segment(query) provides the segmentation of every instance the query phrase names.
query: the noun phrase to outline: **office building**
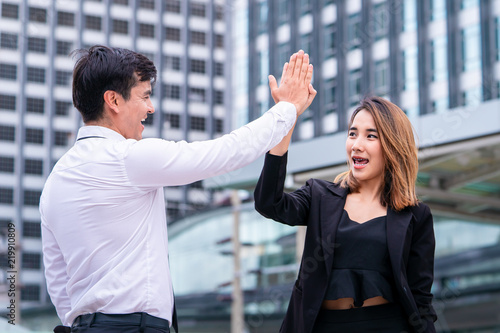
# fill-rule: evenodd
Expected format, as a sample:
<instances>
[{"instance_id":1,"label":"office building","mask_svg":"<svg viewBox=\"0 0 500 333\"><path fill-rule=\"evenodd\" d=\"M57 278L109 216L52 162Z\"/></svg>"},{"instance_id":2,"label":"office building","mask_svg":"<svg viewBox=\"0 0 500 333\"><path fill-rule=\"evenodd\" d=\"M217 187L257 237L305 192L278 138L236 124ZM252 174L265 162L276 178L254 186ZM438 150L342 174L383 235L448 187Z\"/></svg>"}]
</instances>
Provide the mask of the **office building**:
<instances>
[{"instance_id":1,"label":"office building","mask_svg":"<svg viewBox=\"0 0 500 333\"><path fill-rule=\"evenodd\" d=\"M497 260L500 242L500 1L494 0L275 0L234 0L233 57L233 105L236 125L255 118L273 104L269 91L267 74L280 76L283 64L292 52L303 49L310 54L315 70L313 82L318 94L310 109L299 119L289 151L286 190L295 190L311 178L332 179L346 169L345 140L350 114L364 95L374 94L390 99L404 110L414 125L419 147L419 171L416 193L433 211L436 239L436 271L433 289L435 307L439 317L436 327L440 332L494 332L499 328L498 311L500 268ZM171 229L171 262L181 322L196 323L187 328L194 332L201 327L214 332L228 328L232 275L229 244L218 245L217 239L230 236L230 209L221 208L217 211L179 221ZM246 245L241 250L242 286L245 297L245 319L248 332L277 332L284 315L300 263L303 230L282 225L259 216L250 203L242 207L239 240ZM262 160L222 178L205 181L206 186L253 190L263 164ZM209 256L212 266L201 266L197 260ZM199 246L187 248L184 243L188 241ZM210 282L197 277L212 276Z\"/></svg>"},{"instance_id":2,"label":"office building","mask_svg":"<svg viewBox=\"0 0 500 333\"><path fill-rule=\"evenodd\" d=\"M18 245L15 258L20 264L19 281L20 299L24 309L50 304L43 276L40 231L39 199L45 180L54 164L74 142L77 131L82 124L80 115L72 106L71 79L75 59L68 55L73 50L99 44L132 49L149 57L157 65L158 77L152 98L156 112L147 119L143 137L159 137L174 141L184 140L191 141L211 139L221 135L231 126L226 106L228 99L225 93L229 78L226 65L230 59L228 52L229 44L225 35L231 24L225 1L211 0L190 1L170 0L7 0L1 2L0 26L0 227L5 228L10 223L15 223ZM213 202L214 192L203 190L200 182L186 186L165 189L169 221ZM7 258L4 252L1 262L3 270L7 268Z\"/></svg>"}]
</instances>

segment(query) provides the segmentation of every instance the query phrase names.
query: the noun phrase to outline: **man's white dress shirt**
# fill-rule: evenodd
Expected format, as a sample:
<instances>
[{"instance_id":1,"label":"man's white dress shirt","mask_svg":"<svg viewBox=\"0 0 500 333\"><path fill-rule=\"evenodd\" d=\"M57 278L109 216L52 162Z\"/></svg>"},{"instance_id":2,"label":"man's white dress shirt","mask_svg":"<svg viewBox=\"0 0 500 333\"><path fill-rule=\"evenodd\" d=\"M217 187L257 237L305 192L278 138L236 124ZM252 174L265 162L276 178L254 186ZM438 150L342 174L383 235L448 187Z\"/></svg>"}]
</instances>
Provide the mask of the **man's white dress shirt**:
<instances>
[{"instance_id":1,"label":"man's white dress shirt","mask_svg":"<svg viewBox=\"0 0 500 333\"><path fill-rule=\"evenodd\" d=\"M51 299L63 324L71 325L75 318L82 314L98 312L121 314L137 312L145 312L172 322L173 294L168 259L168 242L163 187L186 184L230 171L247 165L280 142L292 127L296 119L296 110L293 104L280 102L260 118L218 139L194 143L168 141L160 139L144 139L139 141L125 138L111 129L97 126L85 126L80 128L75 145L58 161L46 182L40 202L43 250L46 280Z\"/></svg>"}]
</instances>

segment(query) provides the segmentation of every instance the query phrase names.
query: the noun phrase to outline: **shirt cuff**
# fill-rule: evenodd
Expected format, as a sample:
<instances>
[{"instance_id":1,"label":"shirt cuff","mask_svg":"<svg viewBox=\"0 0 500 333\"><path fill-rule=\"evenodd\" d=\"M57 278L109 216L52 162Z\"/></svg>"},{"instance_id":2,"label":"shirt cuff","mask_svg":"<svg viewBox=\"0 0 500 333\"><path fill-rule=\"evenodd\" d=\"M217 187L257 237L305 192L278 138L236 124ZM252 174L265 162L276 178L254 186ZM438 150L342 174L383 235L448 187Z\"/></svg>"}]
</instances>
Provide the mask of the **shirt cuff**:
<instances>
[{"instance_id":1,"label":"shirt cuff","mask_svg":"<svg viewBox=\"0 0 500 333\"><path fill-rule=\"evenodd\" d=\"M297 111L295 105L291 103L283 101L276 103L276 105L272 108L271 109L272 111L279 116L279 118L285 122L287 130L287 132L292 128L295 123L297 119Z\"/></svg>"}]
</instances>

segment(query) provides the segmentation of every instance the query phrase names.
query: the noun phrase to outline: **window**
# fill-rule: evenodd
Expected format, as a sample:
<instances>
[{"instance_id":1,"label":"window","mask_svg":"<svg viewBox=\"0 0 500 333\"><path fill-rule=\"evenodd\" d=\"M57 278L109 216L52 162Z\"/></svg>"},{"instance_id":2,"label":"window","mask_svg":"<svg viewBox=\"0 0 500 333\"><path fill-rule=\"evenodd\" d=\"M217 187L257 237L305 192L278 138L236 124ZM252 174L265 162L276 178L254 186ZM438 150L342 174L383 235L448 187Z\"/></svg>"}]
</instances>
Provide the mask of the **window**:
<instances>
[{"instance_id":1,"label":"window","mask_svg":"<svg viewBox=\"0 0 500 333\"><path fill-rule=\"evenodd\" d=\"M8 188L0 187L0 204L13 204L13 203L14 195L13 197L14 192L12 188Z\"/></svg>"},{"instance_id":2,"label":"window","mask_svg":"<svg viewBox=\"0 0 500 333\"><path fill-rule=\"evenodd\" d=\"M290 8L289 4L287 0L278 0L278 15L279 23L280 25L285 23L289 21L289 8Z\"/></svg>"},{"instance_id":3,"label":"window","mask_svg":"<svg viewBox=\"0 0 500 333\"><path fill-rule=\"evenodd\" d=\"M24 190L23 197L23 202L25 206L39 206L40 197L41 195L41 191L35 190Z\"/></svg>"},{"instance_id":4,"label":"window","mask_svg":"<svg viewBox=\"0 0 500 333\"><path fill-rule=\"evenodd\" d=\"M224 20L224 6L220 5L216 5L215 8L215 14L216 20Z\"/></svg>"},{"instance_id":5,"label":"window","mask_svg":"<svg viewBox=\"0 0 500 333\"><path fill-rule=\"evenodd\" d=\"M41 83L45 83L45 68L29 67L27 69L27 80L28 82Z\"/></svg>"},{"instance_id":6,"label":"window","mask_svg":"<svg viewBox=\"0 0 500 333\"><path fill-rule=\"evenodd\" d=\"M190 37L191 43L196 44L205 45L206 41L206 36L205 32L197 31L190 31Z\"/></svg>"},{"instance_id":7,"label":"window","mask_svg":"<svg viewBox=\"0 0 500 333\"><path fill-rule=\"evenodd\" d=\"M7 18L19 19L19 6L15 4L3 3L2 4L2 17Z\"/></svg>"},{"instance_id":8,"label":"window","mask_svg":"<svg viewBox=\"0 0 500 333\"><path fill-rule=\"evenodd\" d=\"M214 123L215 132L218 133L223 133L224 131L224 123L223 119L215 119L215 125Z\"/></svg>"},{"instance_id":9,"label":"window","mask_svg":"<svg viewBox=\"0 0 500 333\"><path fill-rule=\"evenodd\" d=\"M373 29L373 33L375 40L379 40L383 38L387 37L389 26L390 19L389 15L389 11L387 8L387 2L383 2L378 4L374 5L373 10L373 20L371 29Z\"/></svg>"},{"instance_id":10,"label":"window","mask_svg":"<svg viewBox=\"0 0 500 333\"><path fill-rule=\"evenodd\" d=\"M224 93L223 91L215 90L214 93L214 103L218 105L223 105L224 103Z\"/></svg>"},{"instance_id":11,"label":"window","mask_svg":"<svg viewBox=\"0 0 500 333\"><path fill-rule=\"evenodd\" d=\"M349 96L350 106L352 106L358 104L360 100L361 90L361 80L362 74L360 69L356 69L358 70L354 70L349 73Z\"/></svg>"},{"instance_id":12,"label":"window","mask_svg":"<svg viewBox=\"0 0 500 333\"><path fill-rule=\"evenodd\" d=\"M326 26L324 30L324 55L325 59L328 59L332 57L336 53L337 45L336 41L337 35L336 25L335 24L331 24L327 26Z\"/></svg>"},{"instance_id":13,"label":"window","mask_svg":"<svg viewBox=\"0 0 500 333\"><path fill-rule=\"evenodd\" d=\"M23 237L37 238L41 238L41 227L40 222L24 221L23 222Z\"/></svg>"},{"instance_id":14,"label":"window","mask_svg":"<svg viewBox=\"0 0 500 333\"><path fill-rule=\"evenodd\" d=\"M64 12L58 11L57 14L57 25L62 26L74 26L75 22L75 17L74 13L68 12Z\"/></svg>"},{"instance_id":15,"label":"window","mask_svg":"<svg viewBox=\"0 0 500 333\"><path fill-rule=\"evenodd\" d=\"M37 253L23 252L22 255L22 268L29 269L40 269L41 267L41 254Z\"/></svg>"},{"instance_id":16,"label":"window","mask_svg":"<svg viewBox=\"0 0 500 333\"><path fill-rule=\"evenodd\" d=\"M34 22L42 23L46 23L47 19L47 13L46 9L41 8L29 7L29 21Z\"/></svg>"},{"instance_id":17,"label":"window","mask_svg":"<svg viewBox=\"0 0 500 333\"><path fill-rule=\"evenodd\" d=\"M269 50L262 50L262 51L258 53L258 60L257 65L258 63L258 69L257 73L260 74L260 81L259 79L260 84L267 84L268 80L269 66Z\"/></svg>"},{"instance_id":18,"label":"window","mask_svg":"<svg viewBox=\"0 0 500 333\"><path fill-rule=\"evenodd\" d=\"M480 69L481 65L481 51L480 32L479 23L465 28L462 31L462 54L463 64L462 69L464 72L473 70Z\"/></svg>"},{"instance_id":19,"label":"window","mask_svg":"<svg viewBox=\"0 0 500 333\"><path fill-rule=\"evenodd\" d=\"M312 44L311 46L312 41L312 37L310 33L309 34L301 35L300 38L300 48L304 50L304 52L309 54L311 57Z\"/></svg>"},{"instance_id":20,"label":"window","mask_svg":"<svg viewBox=\"0 0 500 333\"><path fill-rule=\"evenodd\" d=\"M30 37L28 39L28 51L30 51L36 53L46 53L46 39L42 38Z\"/></svg>"},{"instance_id":21,"label":"window","mask_svg":"<svg viewBox=\"0 0 500 333\"><path fill-rule=\"evenodd\" d=\"M418 52L416 46L412 46L403 51L403 69L404 89L405 91L414 90L418 88L418 61L417 56Z\"/></svg>"},{"instance_id":22,"label":"window","mask_svg":"<svg viewBox=\"0 0 500 333\"><path fill-rule=\"evenodd\" d=\"M24 173L26 174L39 175L43 175L43 160L33 159L25 159L24 168Z\"/></svg>"},{"instance_id":23,"label":"window","mask_svg":"<svg viewBox=\"0 0 500 333\"><path fill-rule=\"evenodd\" d=\"M181 11L181 4L180 0L166 0L165 9L168 12L176 13L180 13Z\"/></svg>"},{"instance_id":24,"label":"window","mask_svg":"<svg viewBox=\"0 0 500 333\"><path fill-rule=\"evenodd\" d=\"M471 89L463 92L462 95L463 105L471 107L476 106L481 103L483 94L481 85Z\"/></svg>"},{"instance_id":25,"label":"window","mask_svg":"<svg viewBox=\"0 0 500 333\"><path fill-rule=\"evenodd\" d=\"M218 76L224 76L224 64L222 63L216 62L215 65L215 75Z\"/></svg>"},{"instance_id":26,"label":"window","mask_svg":"<svg viewBox=\"0 0 500 333\"><path fill-rule=\"evenodd\" d=\"M56 70L56 74L55 83L57 86L66 86L70 85L70 82L72 74L71 72L65 71Z\"/></svg>"},{"instance_id":27,"label":"window","mask_svg":"<svg viewBox=\"0 0 500 333\"><path fill-rule=\"evenodd\" d=\"M123 5L128 6L129 2L128 0L113 0L113 4Z\"/></svg>"},{"instance_id":28,"label":"window","mask_svg":"<svg viewBox=\"0 0 500 333\"><path fill-rule=\"evenodd\" d=\"M441 114L447 111L449 106L447 97L443 98L442 98L432 101L432 112L439 114Z\"/></svg>"},{"instance_id":29,"label":"window","mask_svg":"<svg viewBox=\"0 0 500 333\"><path fill-rule=\"evenodd\" d=\"M2 79L13 80L17 80L17 67L16 65L4 64L0 64L0 78Z\"/></svg>"},{"instance_id":30,"label":"window","mask_svg":"<svg viewBox=\"0 0 500 333\"><path fill-rule=\"evenodd\" d=\"M196 88L190 87L192 88L189 88L188 100L191 102L198 102L202 103L206 102L206 100L205 89L201 88Z\"/></svg>"},{"instance_id":31,"label":"window","mask_svg":"<svg viewBox=\"0 0 500 333\"><path fill-rule=\"evenodd\" d=\"M326 81L324 86L325 88L324 92L325 100L325 107L328 109L332 109L336 107L337 100L336 91L336 79L331 79L327 81Z\"/></svg>"},{"instance_id":32,"label":"window","mask_svg":"<svg viewBox=\"0 0 500 333\"><path fill-rule=\"evenodd\" d=\"M147 9L151 9L154 10L155 8L155 0L140 0L139 3L139 8Z\"/></svg>"},{"instance_id":33,"label":"window","mask_svg":"<svg viewBox=\"0 0 500 333\"><path fill-rule=\"evenodd\" d=\"M0 156L0 172L7 173L13 173L14 171L14 158L12 157Z\"/></svg>"},{"instance_id":34,"label":"window","mask_svg":"<svg viewBox=\"0 0 500 333\"><path fill-rule=\"evenodd\" d=\"M113 20L113 32L118 34L127 35L128 33L128 21L120 20Z\"/></svg>"},{"instance_id":35,"label":"window","mask_svg":"<svg viewBox=\"0 0 500 333\"><path fill-rule=\"evenodd\" d=\"M34 98L28 97L26 100L26 111L30 113L38 113L43 114L45 110L45 103L44 99L38 98Z\"/></svg>"},{"instance_id":36,"label":"window","mask_svg":"<svg viewBox=\"0 0 500 333\"><path fill-rule=\"evenodd\" d=\"M403 15L402 24L402 30L406 32L408 31L412 31L416 30L417 26L417 14L416 1L414 0L403 0L403 9L402 13Z\"/></svg>"},{"instance_id":37,"label":"window","mask_svg":"<svg viewBox=\"0 0 500 333\"><path fill-rule=\"evenodd\" d=\"M205 72L205 61L203 60L190 59L190 72L195 73L199 73L204 74Z\"/></svg>"},{"instance_id":38,"label":"window","mask_svg":"<svg viewBox=\"0 0 500 333\"><path fill-rule=\"evenodd\" d=\"M164 84L163 87L163 95L166 98L178 100L180 99L180 86L176 85L168 84Z\"/></svg>"},{"instance_id":39,"label":"window","mask_svg":"<svg viewBox=\"0 0 500 333\"><path fill-rule=\"evenodd\" d=\"M0 125L0 141L15 141L15 127L13 126Z\"/></svg>"},{"instance_id":40,"label":"window","mask_svg":"<svg viewBox=\"0 0 500 333\"><path fill-rule=\"evenodd\" d=\"M167 203L167 213L170 218L174 218L178 217L180 213L180 208L179 210L180 203L172 200L169 200Z\"/></svg>"},{"instance_id":41,"label":"window","mask_svg":"<svg viewBox=\"0 0 500 333\"><path fill-rule=\"evenodd\" d=\"M39 144L43 144L44 140L44 130L42 129L26 128L25 135L25 139L26 143Z\"/></svg>"},{"instance_id":42,"label":"window","mask_svg":"<svg viewBox=\"0 0 500 333\"><path fill-rule=\"evenodd\" d=\"M57 41L56 44L56 54L58 55L65 56L69 56L70 53L73 45L73 43L68 41Z\"/></svg>"},{"instance_id":43,"label":"window","mask_svg":"<svg viewBox=\"0 0 500 333\"><path fill-rule=\"evenodd\" d=\"M350 16L349 15L348 22L347 32L348 34L348 45L347 50L351 50L356 48L360 46L361 44L361 17L359 13L357 13Z\"/></svg>"},{"instance_id":44,"label":"window","mask_svg":"<svg viewBox=\"0 0 500 333\"><path fill-rule=\"evenodd\" d=\"M0 47L6 49L17 49L18 47L18 36L15 34L3 33L3 31L0 35Z\"/></svg>"},{"instance_id":45,"label":"window","mask_svg":"<svg viewBox=\"0 0 500 333\"><path fill-rule=\"evenodd\" d=\"M15 111L16 107L16 96L14 95L8 95L0 94L0 110L10 110Z\"/></svg>"},{"instance_id":46,"label":"window","mask_svg":"<svg viewBox=\"0 0 500 333\"><path fill-rule=\"evenodd\" d=\"M284 42L286 43L279 44L278 47L277 51L278 55L276 59L276 67L279 71L279 72L281 76L281 70L283 66L284 63L289 61L289 58L291 54L290 46L289 42Z\"/></svg>"},{"instance_id":47,"label":"window","mask_svg":"<svg viewBox=\"0 0 500 333\"><path fill-rule=\"evenodd\" d=\"M431 59L432 81L439 81L446 80L448 71L447 68L447 36L443 36L435 39L431 42Z\"/></svg>"},{"instance_id":48,"label":"window","mask_svg":"<svg viewBox=\"0 0 500 333\"><path fill-rule=\"evenodd\" d=\"M190 130L197 131L205 131L205 124L206 120L204 117L190 116Z\"/></svg>"},{"instance_id":49,"label":"window","mask_svg":"<svg viewBox=\"0 0 500 333\"><path fill-rule=\"evenodd\" d=\"M68 144L69 139L71 135L71 133L70 132L60 131L55 131L54 134L54 145L57 146L67 146Z\"/></svg>"},{"instance_id":50,"label":"window","mask_svg":"<svg viewBox=\"0 0 500 333\"><path fill-rule=\"evenodd\" d=\"M440 20L446 18L447 13L446 10L446 0L431 0L431 20L434 21Z\"/></svg>"},{"instance_id":51,"label":"window","mask_svg":"<svg viewBox=\"0 0 500 333\"><path fill-rule=\"evenodd\" d=\"M165 56L164 61L164 65L166 69L177 71L181 70L181 64L180 57L174 56Z\"/></svg>"},{"instance_id":52,"label":"window","mask_svg":"<svg viewBox=\"0 0 500 333\"><path fill-rule=\"evenodd\" d=\"M224 48L224 36L222 35L216 34L215 37L215 46L220 48Z\"/></svg>"},{"instance_id":53,"label":"window","mask_svg":"<svg viewBox=\"0 0 500 333\"><path fill-rule=\"evenodd\" d=\"M192 16L205 17L206 15L206 7L204 3L194 2L190 2L190 13Z\"/></svg>"},{"instance_id":54,"label":"window","mask_svg":"<svg viewBox=\"0 0 500 333\"><path fill-rule=\"evenodd\" d=\"M165 30L165 38L166 40L175 41L180 41L181 39L181 30L178 28L166 27Z\"/></svg>"},{"instance_id":55,"label":"window","mask_svg":"<svg viewBox=\"0 0 500 333\"><path fill-rule=\"evenodd\" d=\"M169 123L171 129L172 128L176 128L176 129L180 128L180 115L178 114L165 113L165 121Z\"/></svg>"},{"instance_id":56,"label":"window","mask_svg":"<svg viewBox=\"0 0 500 333\"><path fill-rule=\"evenodd\" d=\"M146 24L140 23L139 26L139 34L141 37L145 37L154 38L155 36L155 26L150 24Z\"/></svg>"},{"instance_id":57,"label":"window","mask_svg":"<svg viewBox=\"0 0 500 333\"><path fill-rule=\"evenodd\" d=\"M474 7L478 7L479 5L479 1L477 0L462 0L461 3L461 8L462 10Z\"/></svg>"},{"instance_id":58,"label":"window","mask_svg":"<svg viewBox=\"0 0 500 333\"><path fill-rule=\"evenodd\" d=\"M497 61L500 61L500 17L497 17L495 21L496 22L495 37L495 42L497 57Z\"/></svg>"},{"instance_id":59,"label":"window","mask_svg":"<svg viewBox=\"0 0 500 333\"><path fill-rule=\"evenodd\" d=\"M300 0L299 2L300 8L300 12L301 10L302 15L307 14L311 12L311 0Z\"/></svg>"},{"instance_id":60,"label":"window","mask_svg":"<svg viewBox=\"0 0 500 333\"><path fill-rule=\"evenodd\" d=\"M40 301L40 286L38 285L32 285L26 284L28 285L24 285L21 289L21 300L24 301Z\"/></svg>"},{"instance_id":61,"label":"window","mask_svg":"<svg viewBox=\"0 0 500 333\"><path fill-rule=\"evenodd\" d=\"M95 16L86 15L85 18L85 25L86 29L100 31L102 28L102 21L101 17Z\"/></svg>"},{"instance_id":62,"label":"window","mask_svg":"<svg viewBox=\"0 0 500 333\"><path fill-rule=\"evenodd\" d=\"M57 101L56 99L55 104L55 115L60 116L66 116L69 114L69 110L70 110L73 104L71 102L63 101Z\"/></svg>"},{"instance_id":63,"label":"window","mask_svg":"<svg viewBox=\"0 0 500 333\"><path fill-rule=\"evenodd\" d=\"M259 34L266 33L268 29L268 5L267 1L260 1L258 4L258 9L256 10L257 20L257 25Z\"/></svg>"},{"instance_id":64,"label":"window","mask_svg":"<svg viewBox=\"0 0 500 333\"><path fill-rule=\"evenodd\" d=\"M389 78L388 67L389 67L387 59L385 59L375 63L374 73L374 77L375 89L378 95L382 95L386 94L389 90Z\"/></svg>"}]
</instances>

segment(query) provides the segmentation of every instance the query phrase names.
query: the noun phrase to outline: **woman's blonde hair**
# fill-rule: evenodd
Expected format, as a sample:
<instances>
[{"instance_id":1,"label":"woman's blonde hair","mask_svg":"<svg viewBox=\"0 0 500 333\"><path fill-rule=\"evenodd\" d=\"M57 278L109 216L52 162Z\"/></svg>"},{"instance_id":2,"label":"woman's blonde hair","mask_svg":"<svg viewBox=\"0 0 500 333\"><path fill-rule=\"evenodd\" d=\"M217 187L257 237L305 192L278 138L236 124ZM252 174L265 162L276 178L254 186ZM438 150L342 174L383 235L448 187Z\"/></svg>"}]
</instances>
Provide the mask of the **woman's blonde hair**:
<instances>
[{"instance_id":1,"label":"woman's blonde hair","mask_svg":"<svg viewBox=\"0 0 500 333\"><path fill-rule=\"evenodd\" d=\"M376 97L365 97L350 117L349 127L350 129L356 115L362 110L366 110L372 115L380 138L383 154L385 160L384 177L380 190L380 200L382 205L387 205L398 212L408 206L412 206L417 204L418 200L416 195L415 186L418 170L418 150L416 146L412 125L404 112L397 106L384 98ZM335 183L340 183L341 187L347 188L352 192L357 192L359 188L359 184L353 175L351 170L338 175L335 179ZM350 163L350 156L348 156L348 163Z\"/></svg>"}]
</instances>

